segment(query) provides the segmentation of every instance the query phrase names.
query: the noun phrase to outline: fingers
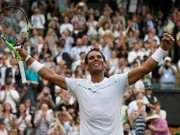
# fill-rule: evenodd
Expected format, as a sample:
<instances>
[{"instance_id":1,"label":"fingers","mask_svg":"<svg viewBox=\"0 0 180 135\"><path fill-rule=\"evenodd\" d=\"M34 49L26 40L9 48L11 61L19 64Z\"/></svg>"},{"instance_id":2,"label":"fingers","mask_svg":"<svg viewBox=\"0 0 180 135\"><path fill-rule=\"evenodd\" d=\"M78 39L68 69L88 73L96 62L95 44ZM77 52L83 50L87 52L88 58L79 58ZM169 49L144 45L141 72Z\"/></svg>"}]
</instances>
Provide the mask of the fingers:
<instances>
[{"instance_id":1,"label":"fingers","mask_svg":"<svg viewBox=\"0 0 180 135\"><path fill-rule=\"evenodd\" d=\"M173 44L175 40L174 39L170 34L166 33L165 33L163 37L163 40L171 44Z\"/></svg>"}]
</instances>

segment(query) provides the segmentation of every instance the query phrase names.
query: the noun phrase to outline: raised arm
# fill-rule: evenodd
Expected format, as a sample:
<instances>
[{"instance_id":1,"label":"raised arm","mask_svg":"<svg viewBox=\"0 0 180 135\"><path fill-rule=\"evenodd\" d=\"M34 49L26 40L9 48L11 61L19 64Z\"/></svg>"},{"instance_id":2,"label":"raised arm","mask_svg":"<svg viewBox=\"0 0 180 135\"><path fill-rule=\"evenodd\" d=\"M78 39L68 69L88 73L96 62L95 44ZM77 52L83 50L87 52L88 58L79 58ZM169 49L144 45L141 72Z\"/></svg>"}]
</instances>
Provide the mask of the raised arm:
<instances>
[{"instance_id":1,"label":"raised arm","mask_svg":"<svg viewBox=\"0 0 180 135\"><path fill-rule=\"evenodd\" d=\"M34 71L38 73L40 76L49 81L57 85L63 89L67 90L67 86L65 82L65 77L61 75L56 74L54 71L46 67L42 64L33 59L30 55L28 55L26 51L22 48L18 48L16 49L20 52L22 59L26 61L28 65L30 65Z\"/></svg>"},{"instance_id":2,"label":"raised arm","mask_svg":"<svg viewBox=\"0 0 180 135\"><path fill-rule=\"evenodd\" d=\"M160 46L152 56L145 61L143 65L132 70L128 73L128 79L129 85L131 85L138 81L140 79L145 75L152 71L157 65L160 61L167 53L168 50L173 46L174 42L174 38L170 35L166 33L165 33L162 38L161 40L161 44Z\"/></svg>"}]
</instances>

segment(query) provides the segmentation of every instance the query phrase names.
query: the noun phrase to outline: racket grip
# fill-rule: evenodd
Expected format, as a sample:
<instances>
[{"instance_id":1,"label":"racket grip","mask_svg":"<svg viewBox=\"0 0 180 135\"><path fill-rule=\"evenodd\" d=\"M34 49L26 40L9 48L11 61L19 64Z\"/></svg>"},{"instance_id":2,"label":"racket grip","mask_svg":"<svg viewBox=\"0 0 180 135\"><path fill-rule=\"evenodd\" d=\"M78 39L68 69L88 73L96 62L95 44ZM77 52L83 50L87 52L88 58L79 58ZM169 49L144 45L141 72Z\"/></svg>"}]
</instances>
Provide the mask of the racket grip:
<instances>
[{"instance_id":1,"label":"racket grip","mask_svg":"<svg viewBox=\"0 0 180 135\"><path fill-rule=\"evenodd\" d=\"M23 61L19 60L18 62L21 76L22 82L23 83L27 83L25 72L24 67Z\"/></svg>"}]
</instances>

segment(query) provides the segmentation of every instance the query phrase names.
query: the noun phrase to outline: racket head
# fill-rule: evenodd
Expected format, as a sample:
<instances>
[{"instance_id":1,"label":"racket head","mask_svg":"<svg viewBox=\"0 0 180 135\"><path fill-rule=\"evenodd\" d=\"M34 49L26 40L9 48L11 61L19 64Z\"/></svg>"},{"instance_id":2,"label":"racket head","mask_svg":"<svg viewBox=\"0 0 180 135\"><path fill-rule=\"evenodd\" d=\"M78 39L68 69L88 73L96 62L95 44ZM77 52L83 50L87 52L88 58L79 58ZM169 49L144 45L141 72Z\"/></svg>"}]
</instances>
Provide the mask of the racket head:
<instances>
[{"instance_id":1,"label":"racket head","mask_svg":"<svg viewBox=\"0 0 180 135\"><path fill-rule=\"evenodd\" d=\"M24 45L28 37L28 33L30 28L29 25L27 16L23 9L19 7L13 6L9 6L0 11L0 30L1 38L7 43L9 43L14 46Z\"/></svg>"}]
</instances>

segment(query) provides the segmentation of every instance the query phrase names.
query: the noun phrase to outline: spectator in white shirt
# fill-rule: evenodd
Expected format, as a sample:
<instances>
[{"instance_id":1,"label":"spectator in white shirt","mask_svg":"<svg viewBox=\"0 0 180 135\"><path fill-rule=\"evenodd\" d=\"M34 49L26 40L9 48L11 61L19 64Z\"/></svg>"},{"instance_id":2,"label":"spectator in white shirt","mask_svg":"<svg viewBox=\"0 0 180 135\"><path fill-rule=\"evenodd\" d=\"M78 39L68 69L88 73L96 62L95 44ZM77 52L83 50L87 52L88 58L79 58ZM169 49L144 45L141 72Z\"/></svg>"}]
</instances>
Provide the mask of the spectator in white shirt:
<instances>
[{"instance_id":1,"label":"spectator in white shirt","mask_svg":"<svg viewBox=\"0 0 180 135\"><path fill-rule=\"evenodd\" d=\"M133 50L129 52L128 57L128 63L131 64L136 61L137 63L138 61L138 65L141 65L141 61L143 60L143 57L145 54L143 51L142 52L138 42L135 42L133 45Z\"/></svg>"},{"instance_id":2,"label":"spectator in white shirt","mask_svg":"<svg viewBox=\"0 0 180 135\"><path fill-rule=\"evenodd\" d=\"M63 22L60 26L60 34L62 35L64 31L68 29L68 30L70 33L71 36L73 32L74 27L73 29L73 25L68 21L70 21L68 16L64 16L64 24Z\"/></svg>"},{"instance_id":3,"label":"spectator in white shirt","mask_svg":"<svg viewBox=\"0 0 180 135\"><path fill-rule=\"evenodd\" d=\"M82 45L82 39L80 38L79 37L76 41L76 46L71 49L71 54L70 52L71 56L71 57L74 62L80 59L80 53L82 52L86 52L86 47Z\"/></svg>"},{"instance_id":4,"label":"spectator in white shirt","mask_svg":"<svg viewBox=\"0 0 180 135\"><path fill-rule=\"evenodd\" d=\"M31 17L31 22L33 30L34 29L38 29L39 34L42 36L43 36L44 32L43 34L44 30L46 21L45 18L44 14L41 14L38 8L36 8L34 9L34 13Z\"/></svg>"}]
</instances>

